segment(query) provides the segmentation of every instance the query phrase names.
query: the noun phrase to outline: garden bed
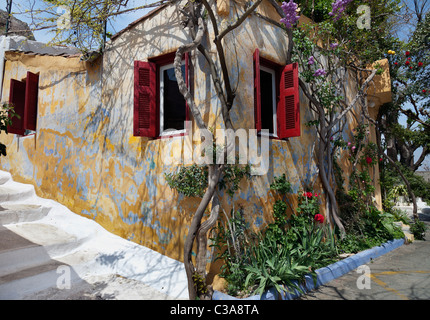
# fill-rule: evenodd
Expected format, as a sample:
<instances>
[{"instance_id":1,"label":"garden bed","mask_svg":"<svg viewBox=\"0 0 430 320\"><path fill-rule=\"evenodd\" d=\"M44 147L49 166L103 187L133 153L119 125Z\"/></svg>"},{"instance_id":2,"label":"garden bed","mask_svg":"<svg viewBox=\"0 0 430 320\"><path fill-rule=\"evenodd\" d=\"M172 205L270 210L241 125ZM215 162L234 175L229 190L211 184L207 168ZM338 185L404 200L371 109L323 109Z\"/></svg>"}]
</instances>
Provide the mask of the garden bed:
<instances>
[{"instance_id":1,"label":"garden bed","mask_svg":"<svg viewBox=\"0 0 430 320\"><path fill-rule=\"evenodd\" d=\"M395 239L376 247L363 251L325 267L316 270L317 278L316 285L310 274L305 276L305 284L298 285L303 292L308 292L317 288L357 268L361 265L368 263L372 260L381 256L403 245L405 241L404 239ZM255 295L242 299L234 297L216 290L213 295L212 300L292 300L297 298L303 294L296 289L289 289L281 294L278 293L274 287L265 292L262 296L258 295Z\"/></svg>"}]
</instances>

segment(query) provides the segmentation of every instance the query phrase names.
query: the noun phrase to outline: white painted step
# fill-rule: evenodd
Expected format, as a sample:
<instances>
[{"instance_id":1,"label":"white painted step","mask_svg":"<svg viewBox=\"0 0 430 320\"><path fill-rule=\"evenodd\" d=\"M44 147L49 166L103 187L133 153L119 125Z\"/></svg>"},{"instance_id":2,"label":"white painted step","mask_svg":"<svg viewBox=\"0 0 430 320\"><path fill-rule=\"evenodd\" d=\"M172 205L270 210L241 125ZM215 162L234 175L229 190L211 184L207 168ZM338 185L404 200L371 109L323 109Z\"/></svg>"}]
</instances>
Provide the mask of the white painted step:
<instances>
[{"instance_id":1,"label":"white painted step","mask_svg":"<svg viewBox=\"0 0 430 320\"><path fill-rule=\"evenodd\" d=\"M52 208L39 205L31 204L18 204L8 203L0 206L0 225L13 224L25 222L30 222L38 220L44 218L49 212Z\"/></svg>"},{"instance_id":2,"label":"white painted step","mask_svg":"<svg viewBox=\"0 0 430 320\"><path fill-rule=\"evenodd\" d=\"M0 185L4 184L10 180L12 180L11 174L9 172L3 171L0 170Z\"/></svg>"},{"instance_id":3,"label":"white painted step","mask_svg":"<svg viewBox=\"0 0 430 320\"><path fill-rule=\"evenodd\" d=\"M31 197L35 196L35 191L33 185L25 184L18 183L13 181L9 181L1 185L0 186L0 205L2 206L4 202L23 201Z\"/></svg>"},{"instance_id":4,"label":"white painted step","mask_svg":"<svg viewBox=\"0 0 430 320\"><path fill-rule=\"evenodd\" d=\"M1 226L0 233L0 239L2 240L0 244L0 276L2 276L22 270L40 265L45 263L56 257L64 256L77 250L88 239L84 238L80 239L52 225L36 223L24 223L20 224L14 224Z\"/></svg>"},{"instance_id":5,"label":"white painted step","mask_svg":"<svg viewBox=\"0 0 430 320\"><path fill-rule=\"evenodd\" d=\"M1 276L0 277L0 299L24 299L25 297L47 289L62 290L70 290L72 287L81 286L84 281L85 276L89 275L97 269L97 252L88 248L54 259L47 259L43 263Z\"/></svg>"},{"instance_id":6,"label":"white painted step","mask_svg":"<svg viewBox=\"0 0 430 320\"><path fill-rule=\"evenodd\" d=\"M26 296L49 288L55 288L66 284L61 277L64 275L63 269L57 269L65 265L60 262L54 260L41 265L26 269L11 275L0 277L0 299L7 300L11 299L15 300L22 299ZM70 271L70 277L67 277L67 286L72 286L75 283L82 280L77 273ZM69 270L73 270L71 267ZM67 287L63 288L67 290Z\"/></svg>"}]
</instances>

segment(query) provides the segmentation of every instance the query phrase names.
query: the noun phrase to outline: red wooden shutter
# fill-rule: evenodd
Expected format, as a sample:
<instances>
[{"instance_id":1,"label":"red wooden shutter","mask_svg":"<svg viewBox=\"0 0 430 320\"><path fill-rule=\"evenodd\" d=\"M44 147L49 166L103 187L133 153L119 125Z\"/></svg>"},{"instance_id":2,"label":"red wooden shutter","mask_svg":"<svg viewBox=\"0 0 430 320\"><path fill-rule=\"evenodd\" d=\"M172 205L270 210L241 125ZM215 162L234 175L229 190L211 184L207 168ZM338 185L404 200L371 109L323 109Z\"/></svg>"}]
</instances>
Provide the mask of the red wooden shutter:
<instances>
[{"instance_id":1,"label":"red wooden shutter","mask_svg":"<svg viewBox=\"0 0 430 320\"><path fill-rule=\"evenodd\" d=\"M278 135L281 139L300 136L300 109L299 92L298 69L298 64L296 63L285 66L281 73L280 86L280 94L277 112Z\"/></svg>"},{"instance_id":2,"label":"red wooden shutter","mask_svg":"<svg viewBox=\"0 0 430 320\"><path fill-rule=\"evenodd\" d=\"M14 111L19 117L12 117L12 123L7 129L9 133L13 133L21 135L24 135L25 131L24 126L25 102L25 97L26 85L24 82L13 79L11 79L10 87L9 104L13 105Z\"/></svg>"},{"instance_id":3,"label":"red wooden shutter","mask_svg":"<svg viewBox=\"0 0 430 320\"><path fill-rule=\"evenodd\" d=\"M259 49L257 48L254 53L254 105L255 123L255 127L258 133L259 132L260 132L262 128L261 115L261 98L260 77L260 62Z\"/></svg>"},{"instance_id":4,"label":"red wooden shutter","mask_svg":"<svg viewBox=\"0 0 430 320\"><path fill-rule=\"evenodd\" d=\"M24 125L24 129L36 131L37 114L38 94L38 85L39 75L31 73L32 72L27 72L26 88L25 93L25 102Z\"/></svg>"},{"instance_id":5,"label":"red wooden shutter","mask_svg":"<svg viewBox=\"0 0 430 320\"><path fill-rule=\"evenodd\" d=\"M135 61L134 70L134 114L133 127L134 136L142 136L154 138L157 134L157 128L156 121L157 123L156 104L156 65L151 62L147 62Z\"/></svg>"}]
</instances>

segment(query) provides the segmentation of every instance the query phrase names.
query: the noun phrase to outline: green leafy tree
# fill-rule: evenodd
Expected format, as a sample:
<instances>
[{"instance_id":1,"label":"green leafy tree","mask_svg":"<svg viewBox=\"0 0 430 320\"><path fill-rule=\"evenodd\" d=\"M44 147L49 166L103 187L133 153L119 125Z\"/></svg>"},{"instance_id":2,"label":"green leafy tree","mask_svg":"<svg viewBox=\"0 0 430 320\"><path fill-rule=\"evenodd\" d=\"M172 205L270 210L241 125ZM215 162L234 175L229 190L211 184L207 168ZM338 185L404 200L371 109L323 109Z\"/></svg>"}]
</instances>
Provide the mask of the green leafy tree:
<instances>
[{"instance_id":1,"label":"green leafy tree","mask_svg":"<svg viewBox=\"0 0 430 320\"><path fill-rule=\"evenodd\" d=\"M293 38L292 62L298 62L300 67L300 86L309 102L309 106L315 116L307 125L315 128L317 135L316 156L319 172L329 209L328 213L329 221L338 227L342 235L346 232L339 216L339 209L335 193L336 185L334 179L334 161L338 153L343 131L346 124L347 116L354 116L353 110L359 110L356 118L359 123L368 122L367 117L366 93L376 74L384 71L377 68L367 68L370 64L385 57L386 53L397 40L392 34L392 30L395 24L392 20L392 16L399 10L399 1L393 0L363 1L364 3L331 1L315 1L296 1L304 12L315 18L314 23L292 29L286 28ZM363 28L357 22L363 13L356 9L362 4L366 4L370 9L372 22L370 29ZM356 94L352 99L346 100L347 82L348 77L356 80ZM335 8L339 9L342 5L342 14L334 15Z\"/></svg>"},{"instance_id":2,"label":"green leafy tree","mask_svg":"<svg viewBox=\"0 0 430 320\"><path fill-rule=\"evenodd\" d=\"M418 219L415 193L421 194L420 189L413 181L418 180L413 173L418 170L430 153L430 88L430 19L428 12L430 5L429 1L415 0L411 2L407 2L411 7L406 6L400 13L412 21L410 34L405 34L403 42L399 40L387 54L390 64L393 102L385 105L380 108L376 124L379 135L379 142L381 149L385 149L385 157L388 163L382 166L381 178L383 182L384 194L388 195L390 190L397 184L401 183L405 185L414 208L413 210L415 219Z\"/></svg>"}]
</instances>

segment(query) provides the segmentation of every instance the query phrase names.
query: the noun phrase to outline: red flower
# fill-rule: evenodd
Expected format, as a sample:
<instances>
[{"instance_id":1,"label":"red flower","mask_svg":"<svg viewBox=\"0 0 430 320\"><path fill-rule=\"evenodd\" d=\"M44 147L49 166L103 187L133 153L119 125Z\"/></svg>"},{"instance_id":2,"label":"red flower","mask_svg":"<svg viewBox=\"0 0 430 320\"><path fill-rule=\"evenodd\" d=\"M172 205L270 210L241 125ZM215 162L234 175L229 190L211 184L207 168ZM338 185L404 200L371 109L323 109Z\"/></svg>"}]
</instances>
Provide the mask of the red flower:
<instances>
[{"instance_id":1,"label":"red flower","mask_svg":"<svg viewBox=\"0 0 430 320\"><path fill-rule=\"evenodd\" d=\"M410 61L406 61L405 64L405 65L409 65L410 63Z\"/></svg>"},{"instance_id":2,"label":"red flower","mask_svg":"<svg viewBox=\"0 0 430 320\"><path fill-rule=\"evenodd\" d=\"M408 52L407 50L405 54L407 55L405 56L407 56L411 55L410 54L409 50Z\"/></svg>"},{"instance_id":3,"label":"red flower","mask_svg":"<svg viewBox=\"0 0 430 320\"><path fill-rule=\"evenodd\" d=\"M425 89L421 92L426 93L427 91Z\"/></svg>"},{"instance_id":4,"label":"red flower","mask_svg":"<svg viewBox=\"0 0 430 320\"><path fill-rule=\"evenodd\" d=\"M366 157L366 162L370 165L372 162L373 161L371 157Z\"/></svg>"},{"instance_id":5,"label":"red flower","mask_svg":"<svg viewBox=\"0 0 430 320\"><path fill-rule=\"evenodd\" d=\"M393 63L397 66L398 64L398 62Z\"/></svg>"},{"instance_id":6,"label":"red flower","mask_svg":"<svg viewBox=\"0 0 430 320\"><path fill-rule=\"evenodd\" d=\"M379 161L382 162L383 160L383 158L380 158Z\"/></svg>"},{"instance_id":7,"label":"red flower","mask_svg":"<svg viewBox=\"0 0 430 320\"><path fill-rule=\"evenodd\" d=\"M423 65L422 61L421 63L420 61L418 64L418 67L422 67Z\"/></svg>"},{"instance_id":8,"label":"red flower","mask_svg":"<svg viewBox=\"0 0 430 320\"><path fill-rule=\"evenodd\" d=\"M320 214L316 214L314 217L314 221L317 222L321 223L321 225L324 221L324 216Z\"/></svg>"}]
</instances>

